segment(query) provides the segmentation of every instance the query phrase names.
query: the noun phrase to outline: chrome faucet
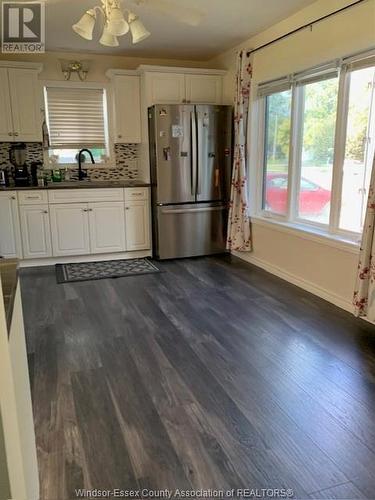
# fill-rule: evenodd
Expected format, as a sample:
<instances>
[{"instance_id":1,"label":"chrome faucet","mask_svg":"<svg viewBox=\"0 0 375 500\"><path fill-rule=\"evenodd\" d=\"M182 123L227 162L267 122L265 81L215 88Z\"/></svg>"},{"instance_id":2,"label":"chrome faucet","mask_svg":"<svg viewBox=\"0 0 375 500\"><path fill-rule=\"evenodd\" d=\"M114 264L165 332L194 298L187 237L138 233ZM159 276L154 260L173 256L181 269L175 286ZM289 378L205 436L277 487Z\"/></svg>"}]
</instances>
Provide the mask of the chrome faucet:
<instances>
[{"instance_id":1,"label":"chrome faucet","mask_svg":"<svg viewBox=\"0 0 375 500\"><path fill-rule=\"evenodd\" d=\"M92 164L95 164L95 161L93 155L91 151L85 148L81 150L80 150L78 154L78 178L80 181L87 177L87 172L84 172L82 169L82 160L81 155L86 152L89 154Z\"/></svg>"}]
</instances>

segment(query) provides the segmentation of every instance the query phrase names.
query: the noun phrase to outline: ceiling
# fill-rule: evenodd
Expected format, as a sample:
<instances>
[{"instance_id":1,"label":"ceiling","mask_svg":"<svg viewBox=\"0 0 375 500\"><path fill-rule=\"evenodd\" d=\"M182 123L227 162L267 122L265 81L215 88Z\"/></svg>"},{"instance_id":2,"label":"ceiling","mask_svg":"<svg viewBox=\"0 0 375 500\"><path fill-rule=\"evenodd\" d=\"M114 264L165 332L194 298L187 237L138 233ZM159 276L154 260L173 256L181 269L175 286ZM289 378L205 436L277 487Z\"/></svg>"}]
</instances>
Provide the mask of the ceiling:
<instances>
[{"instance_id":1,"label":"ceiling","mask_svg":"<svg viewBox=\"0 0 375 500\"><path fill-rule=\"evenodd\" d=\"M107 48L99 45L100 29L96 28L93 41L86 41L72 31L71 25L78 21L85 10L99 4L100 0L46 0L46 43L48 51L58 51L91 52L107 54L147 57L206 60L232 47L308 5L316 0L169 0L180 5L197 8L203 12L204 16L200 25L195 27L177 22L172 18L143 6L136 6L129 0L123 0L124 5L128 6L139 15L147 28L153 34L148 39L136 45L132 45L129 34L119 38L120 48Z\"/></svg>"}]
</instances>

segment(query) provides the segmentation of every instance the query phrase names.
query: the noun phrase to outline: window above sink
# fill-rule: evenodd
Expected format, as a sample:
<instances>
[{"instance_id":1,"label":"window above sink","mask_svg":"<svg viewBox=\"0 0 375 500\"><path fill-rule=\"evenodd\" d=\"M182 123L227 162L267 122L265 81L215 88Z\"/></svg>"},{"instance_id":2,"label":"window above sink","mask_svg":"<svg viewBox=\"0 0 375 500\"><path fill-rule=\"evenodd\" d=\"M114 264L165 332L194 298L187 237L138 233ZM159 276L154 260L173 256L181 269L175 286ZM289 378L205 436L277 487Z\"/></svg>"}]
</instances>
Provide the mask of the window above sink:
<instances>
[{"instance_id":1,"label":"window above sink","mask_svg":"<svg viewBox=\"0 0 375 500\"><path fill-rule=\"evenodd\" d=\"M50 166L77 166L77 154L81 149L86 148L92 151L96 164L109 164L109 138L107 104L107 92L103 86L71 85L62 84L53 82L44 86L44 92L46 115L46 120L49 137L48 159Z\"/></svg>"},{"instance_id":2,"label":"window above sink","mask_svg":"<svg viewBox=\"0 0 375 500\"><path fill-rule=\"evenodd\" d=\"M49 154L50 158L55 157L57 161L58 165L68 166L72 165L77 166L77 156L79 152L82 148L78 147L76 148L49 148ZM107 163L108 159L108 152L106 147L93 147L89 148L93 155L96 164L100 164ZM87 166L91 166L91 162L88 162ZM83 147L87 147L86 145Z\"/></svg>"}]
</instances>

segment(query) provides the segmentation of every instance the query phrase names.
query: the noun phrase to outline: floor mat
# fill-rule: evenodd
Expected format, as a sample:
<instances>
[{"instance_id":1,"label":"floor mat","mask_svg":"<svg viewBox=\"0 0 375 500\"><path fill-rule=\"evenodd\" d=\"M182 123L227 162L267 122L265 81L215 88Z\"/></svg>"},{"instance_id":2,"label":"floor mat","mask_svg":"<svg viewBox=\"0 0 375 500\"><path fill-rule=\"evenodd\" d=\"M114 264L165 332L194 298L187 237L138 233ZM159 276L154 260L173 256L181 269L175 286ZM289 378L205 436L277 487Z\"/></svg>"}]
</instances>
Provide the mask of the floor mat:
<instances>
[{"instance_id":1,"label":"floor mat","mask_svg":"<svg viewBox=\"0 0 375 500\"><path fill-rule=\"evenodd\" d=\"M156 266L147 259L143 258L138 259L102 261L60 264L56 264L56 278L58 283L62 283L102 279L115 278L161 272Z\"/></svg>"}]
</instances>

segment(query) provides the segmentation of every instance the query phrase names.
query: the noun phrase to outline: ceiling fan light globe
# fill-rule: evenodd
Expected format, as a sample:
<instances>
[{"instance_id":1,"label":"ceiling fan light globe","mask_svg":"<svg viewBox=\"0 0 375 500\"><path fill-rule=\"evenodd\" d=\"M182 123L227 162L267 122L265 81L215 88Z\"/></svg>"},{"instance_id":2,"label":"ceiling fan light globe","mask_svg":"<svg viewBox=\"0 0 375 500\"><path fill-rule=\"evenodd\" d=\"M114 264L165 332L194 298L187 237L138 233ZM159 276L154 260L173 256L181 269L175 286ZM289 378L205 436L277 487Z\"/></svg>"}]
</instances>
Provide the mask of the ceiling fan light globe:
<instances>
[{"instance_id":1,"label":"ceiling fan light globe","mask_svg":"<svg viewBox=\"0 0 375 500\"><path fill-rule=\"evenodd\" d=\"M109 32L116 36L121 36L126 34L129 30L129 26L125 19L123 13L117 6L110 11L108 22L108 28Z\"/></svg>"},{"instance_id":2,"label":"ceiling fan light globe","mask_svg":"<svg viewBox=\"0 0 375 500\"><path fill-rule=\"evenodd\" d=\"M113 35L113 34L109 32L107 25L105 25L103 31L102 35L99 41L99 43L105 46L112 47L118 47L119 43L117 37Z\"/></svg>"},{"instance_id":3,"label":"ceiling fan light globe","mask_svg":"<svg viewBox=\"0 0 375 500\"><path fill-rule=\"evenodd\" d=\"M151 34L145 27L138 17L132 16L133 17L129 17L129 23L130 29L132 36L132 40L133 44L139 43L149 37Z\"/></svg>"},{"instance_id":4,"label":"ceiling fan light globe","mask_svg":"<svg viewBox=\"0 0 375 500\"><path fill-rule=\"evenodd\" d=\"M108 25L108 30L112 35L117 36L122 36L128 33L129 31L129 26L127 22L123 19L122 21L115 21L109 20Z\"/></svg>"},{"instance_id":5,"label":"ceiling fan light globe","mask_svg":"<svg viewBox=\"0 0 375 500\"><path fill-rule=\"evenodd\" d=\"M87 40L93 40L93 30L95 25L96 19L96 15L95 10L89 9L81 18L77 23L72 26L72 29L79 35L83 38Z\"/></svg>"}]
</instances>

